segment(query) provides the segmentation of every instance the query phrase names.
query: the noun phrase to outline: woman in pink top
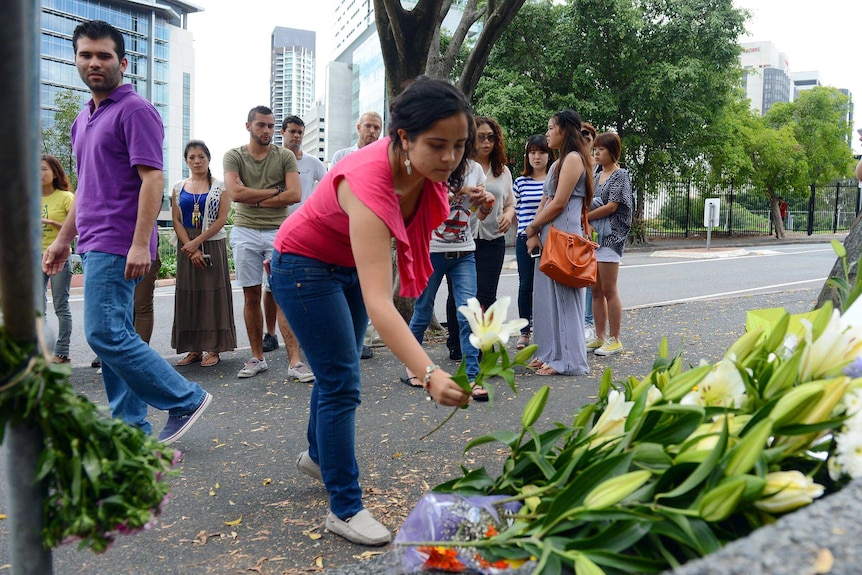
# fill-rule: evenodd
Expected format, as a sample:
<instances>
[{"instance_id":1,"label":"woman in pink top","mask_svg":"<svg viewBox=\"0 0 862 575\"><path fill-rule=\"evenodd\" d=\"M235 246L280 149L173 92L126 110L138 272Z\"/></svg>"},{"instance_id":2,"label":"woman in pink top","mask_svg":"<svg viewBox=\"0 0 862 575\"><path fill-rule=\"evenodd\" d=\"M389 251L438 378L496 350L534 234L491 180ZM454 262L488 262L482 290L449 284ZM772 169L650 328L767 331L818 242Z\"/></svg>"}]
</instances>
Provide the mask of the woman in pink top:
<instances>
[{"instance_id":1,"label":"woman in pink top","mask_svg":"<svg viewBox=\"0 0 862 575\"><path fill-rule=\"evenodd\" d=\"M317 378L312 393L307 435L310 448L298 456L298 470L325 483L331 505L324 524L329 530L353 542L365 545L385 545L391 541L391 533L363 508L358 467L354 453L356 408L360 402L360 354L369 317L392 352L420 377L428 393L439 404L448 406L465 405L471 398L446 373L433 363L411 332L392 302L391 239L395 238L402 295L415 298L422 292L432 271L429 253L431 232L448 216L448 186L460 188L465 170L467 150L476 135L468 101L458 89L443 80L420 78L391 102L389 137L364 147L343 159L322 179L314 193L278 230L271 264L273 293L298 339Z\"/></svg>"}]
</instances>

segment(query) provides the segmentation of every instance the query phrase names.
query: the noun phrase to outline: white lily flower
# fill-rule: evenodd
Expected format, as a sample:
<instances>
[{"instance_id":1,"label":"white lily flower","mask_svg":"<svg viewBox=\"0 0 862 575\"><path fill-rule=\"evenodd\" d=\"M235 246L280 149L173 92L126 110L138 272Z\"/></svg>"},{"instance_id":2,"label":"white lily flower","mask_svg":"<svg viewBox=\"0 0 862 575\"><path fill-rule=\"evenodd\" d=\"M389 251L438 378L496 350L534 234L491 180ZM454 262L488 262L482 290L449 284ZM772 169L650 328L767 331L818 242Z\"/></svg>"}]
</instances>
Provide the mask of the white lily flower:
<instances>
[{"instance_id":1,"label":"white lily flower","mask_svg":"<svg viewBox=\"0 0 862 575\"><path fill-rule=\"evenodd\" d=\"M511 300L508 295L497 299L488 309L483 311L481 306L476 298L470 298L465 306L461 306L457 309L468 321L472 332L469 338L472 345L478 349L485 351L492 349L494 344L498 342L504 345L512 335L516 334L529 323L526 319L520 318L504 323Z\"/></svg>"},{"instance_id":2,"label":"white lily flower","mask_svg":"<svg viewBox=\"0 0 862 575\"><path fill-rule=\"evenodd\" d=\"M746 398L745 385L733 357L729 357L716 364L698 385L696 390L690 392L683 397L680 403L688 405L697 405L705 407L741 407Z\"/></svg>"},{"instance_id":3,"label":"white lily flower","mask_svg":"<svg viewBox=\"0 0 862 575\"><path fill-rule=\"evenodd\" d=\"M827 326L817 339L813 340L812 323L806 319L801 320L805 330L804 339L806 344L802 352L799 375L801 382L813 381L833 374L858 357L862 351L862 326L849 326L842 324L839 312L835 309Z\"/></svg>"},{"instance_id":4,"label":"white lily flower","mask_svg":"<svg viewBox=\"0 0 862 575\"><path fill-rule=\"evenodd\" d=\"M763 492L764 498L754 503L755 507L769 513L785 513L809 504L815 499L823 495L825 489L822 485L814 483L811 478L798 471L769 472L766 476L766 485Z\"/></svg>"},{"instance_id":5,"label":"white lily flower","mask_svg":"<svg viewBox=\"0 0 862 575\"><path fill-rule=\"evenodd\" d=\"M634 405L634 401L626 401L624 393L615 390L611 390L608 395L608 400L607 407L589 433L597 438L605 438L609 439L624 434L625 421Z\"/></svg>"}]
</instances>

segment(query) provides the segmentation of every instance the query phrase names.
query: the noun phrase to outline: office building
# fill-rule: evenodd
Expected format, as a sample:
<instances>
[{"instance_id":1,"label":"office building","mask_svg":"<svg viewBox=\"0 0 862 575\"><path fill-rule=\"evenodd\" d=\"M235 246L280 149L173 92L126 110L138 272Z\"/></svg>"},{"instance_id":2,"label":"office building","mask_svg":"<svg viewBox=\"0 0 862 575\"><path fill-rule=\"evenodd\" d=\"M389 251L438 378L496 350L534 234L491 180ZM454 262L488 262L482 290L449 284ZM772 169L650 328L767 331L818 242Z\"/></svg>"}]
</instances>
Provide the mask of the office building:
<instances>
[{"instance_id":1,"label":"office building","mask_svg":"<svg viewBox=\"0 0 862 575\"><path fill-rule=\"evenodd\" d=\"M314 85L315 71L315 49L316 33L311 31L280 27L276 27L271 36L271 66L270 89L270 105L279 126L284 118L291 115L302 117L315 103ZM279 130L275 130L274 143L281 146L283 141Z\"/></svg>"},{"instance_id":2,"label":"office building","mask_svg":"<svg viewBox=\"0 0 862 575\"><path fill-rule=\"evenodd\" d=\"M791 102L793 95L789 61L787 55L779 51L773 43L767 42L742 43L743 52L741 56L741 64L744 70L744 87L750 100L752 109L760 114L765 114L774 103L781 102Z\"/></svg>"},{"instance_id":3,"label":"office building","mask_svg":"<svg viewBox=\"0 0 862 575\"><path fill-rule=\"evenodd\" d=\"M74 28L85 20L104 20L123 32L128 62L124 81L133 84L137 92L152 102L161 116L165 129L165 139L163 145L166 189L173 182L187 176L188 168L182 160L183 147L193 132L191 106L194 90L194 52L191 33L187 29L187 15L203 10L191 3L175 0L41 0L40 82L40 110L43 129L53 126L57 94L71 89L78 96L82 107L90 98L88 90L80 78L74 63L74 54L71 41Z\"/></svg>"}]
</instances>

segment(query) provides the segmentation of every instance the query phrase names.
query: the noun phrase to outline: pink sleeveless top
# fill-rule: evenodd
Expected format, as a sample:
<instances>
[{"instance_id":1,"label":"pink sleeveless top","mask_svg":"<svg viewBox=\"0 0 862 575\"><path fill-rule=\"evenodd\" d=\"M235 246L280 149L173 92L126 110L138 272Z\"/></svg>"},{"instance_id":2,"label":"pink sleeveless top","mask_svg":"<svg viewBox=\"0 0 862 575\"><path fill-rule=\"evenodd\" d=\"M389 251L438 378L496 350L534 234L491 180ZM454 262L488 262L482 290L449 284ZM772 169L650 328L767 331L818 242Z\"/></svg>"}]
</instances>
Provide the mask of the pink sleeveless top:
<instances>
[{"instance_id":1,"label":"pink sleeveless top","mask_svg":"<svg viewBox=\"0 0 862 575\"><path fill-rule=\"evenodd\" d=\"M349 236L349 219L337 201L337 188L342 179L346 180L355 196L382 220L396 240L397 261L401 283L400 294L404 297L417 297L422 293L433 270L430 261L429 248L432 231L447 217L449 210L446 183L425 182L417 209L408 222L404 221L395 189L388 154L391 139L387 137L366 146L342 159L327 173L302 207L286 219L279 229L273 246L281 253L291 253L346 267L356 267Z\"/></svg>"}]
</instances>

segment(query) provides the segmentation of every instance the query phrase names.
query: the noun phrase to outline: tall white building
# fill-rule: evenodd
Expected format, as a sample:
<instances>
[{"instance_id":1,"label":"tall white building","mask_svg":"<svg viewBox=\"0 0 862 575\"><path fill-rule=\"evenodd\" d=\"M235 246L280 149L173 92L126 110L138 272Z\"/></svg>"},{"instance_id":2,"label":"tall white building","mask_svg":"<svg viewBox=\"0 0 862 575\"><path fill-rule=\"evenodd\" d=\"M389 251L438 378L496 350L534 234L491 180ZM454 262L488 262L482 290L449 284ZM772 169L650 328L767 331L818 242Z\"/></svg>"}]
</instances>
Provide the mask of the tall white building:
<instances>
[{"instance_id":1,"label":"tall white building","mask_svg":"<svg viewBox=\"0 0 862 575\"><path fill-rule=\"evenodd\" d=\"M285 117L292 115L301 116L314 106L315 100L314 86L315 70L315 49L316 33L311 31L280 27L275 27L271 37L271 58L270 105L278 125L274 139L274 143L281 146L280 124Z\"/></svg>"},{"instance_id":2,"label":"tall white building","mask_svg":"<svg viewBox=\"0 0 862 575\"><path fill-rule=\"evenodd\" d=\"M791 102L793 97L793 85L790 74L790 68L788 56L779 50L771 41L742 43L743 52L741 56L741 63L744 70L744 85L753 110L764 115L774 103L781 102Z\"/></svg>"},{"instance_id":3,"label":"tall white building","mask_svg":"<svg viewBox=\"0 0 862 575\"><path fill-rule=\"evenodd\" d=\"M183 147L193 132L191 106L194 90L194 52L191 33L187 29L187 15L203 10L192 3L175 0L41 0L40 85L40 110L43 129L54 124L55 100L58 93L70 90L77 95L82 107L90 98L89 91L81 80L75 66L71 39L75 26L86 20L104 20L120 30L123 35L129 64L123 81L133 84L138 93L152 102L162 119L165 129L163 148L166 187L186 176L188 168L182 158Z\"/></svg>"}]
</instances>

